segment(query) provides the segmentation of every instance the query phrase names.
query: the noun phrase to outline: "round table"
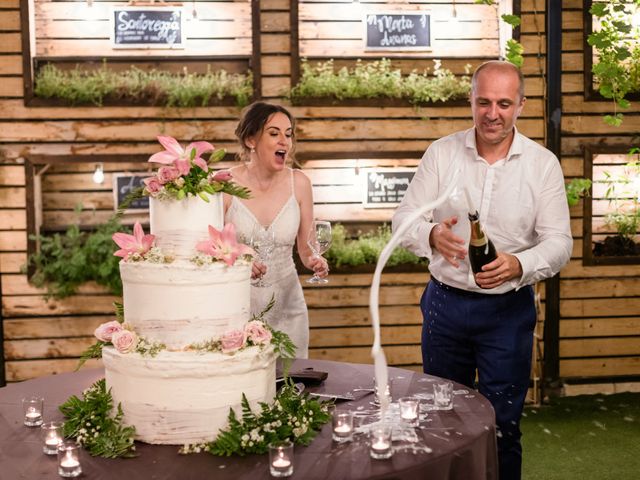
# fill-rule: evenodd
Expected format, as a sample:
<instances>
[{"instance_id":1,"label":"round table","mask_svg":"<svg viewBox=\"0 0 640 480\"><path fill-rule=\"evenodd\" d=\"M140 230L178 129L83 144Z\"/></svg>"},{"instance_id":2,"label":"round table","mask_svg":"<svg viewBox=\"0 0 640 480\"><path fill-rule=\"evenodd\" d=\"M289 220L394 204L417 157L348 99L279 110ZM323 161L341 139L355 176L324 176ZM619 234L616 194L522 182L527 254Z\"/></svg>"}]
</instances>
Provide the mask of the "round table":
<instances>
[{"instance_id":1,"label":"round table","mask_svg":"<svg viewBox=\"0 0 640 480\"><path fill-rule=\"evenodd\" d=\"M370 459L366 438L357 438L352 443L338 444L331 441L331 425L327 424L308 447L295 446L294 479L372 479L376 478L450 480L483 480L498 479L494 412L489 402L481 394L454 383L454 409L449 411L432 411L416 430L421 444L430 448L430 453L400 449L388 460ZM105 375L102 369L94 369L40 378L10 385L0 390L0 478L9 480L26 479L58 479L56 457L43 454L39 428L30 428L23 425L21 398L32 394L45 397L45 421L64 419L57 408L71 395L80 395L85 388ZM223 479L269 479L268 455L216 457L206 453L179 455L177 446L148 445L137 441L138 457L131 459L108 459L92 457L85 451L81 452L82 478L101 479L177 479L181 480L210 478ZM358 387L372 387L374 366L315 360L294 360L291 372L308 368L328 372L328 378L319 386L306 388L310 392L344 393ZM389 377L392 381L391 393L394 399L411 394L430 393L437 378L403 369L389 368ZM372 409L373 394L366 392L354 392L355 400L337 403L337 408L355 410Z\"/></svg>"}]
</instances>

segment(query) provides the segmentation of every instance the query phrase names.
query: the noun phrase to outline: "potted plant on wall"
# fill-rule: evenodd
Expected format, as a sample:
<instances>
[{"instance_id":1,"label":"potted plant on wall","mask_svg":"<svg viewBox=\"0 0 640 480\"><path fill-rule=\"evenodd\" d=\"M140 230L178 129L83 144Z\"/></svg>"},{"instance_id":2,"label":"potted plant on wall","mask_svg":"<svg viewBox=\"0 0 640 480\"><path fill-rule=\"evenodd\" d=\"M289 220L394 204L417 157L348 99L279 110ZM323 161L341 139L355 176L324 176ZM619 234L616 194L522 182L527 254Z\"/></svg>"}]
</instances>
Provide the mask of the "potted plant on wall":
<instances>
[{"instance_id":1,"label":"potted plant on wall","mask_svg":"<svg viewBox=\"0 0 640 480\"><path fill-rule=\"evenodd\" d=\"M603 172L605 179L600 182L606 185L605 197L609 203L610 209L604 217L605 224L615 230L616 234L607 236L603 241L594 242L593 252L595 256L631 256L640 255L640 244L635 241L640 229L640 148L634 148L630 152L633 158L614 174L609 171Z\"/></svg>"}]
</instances>

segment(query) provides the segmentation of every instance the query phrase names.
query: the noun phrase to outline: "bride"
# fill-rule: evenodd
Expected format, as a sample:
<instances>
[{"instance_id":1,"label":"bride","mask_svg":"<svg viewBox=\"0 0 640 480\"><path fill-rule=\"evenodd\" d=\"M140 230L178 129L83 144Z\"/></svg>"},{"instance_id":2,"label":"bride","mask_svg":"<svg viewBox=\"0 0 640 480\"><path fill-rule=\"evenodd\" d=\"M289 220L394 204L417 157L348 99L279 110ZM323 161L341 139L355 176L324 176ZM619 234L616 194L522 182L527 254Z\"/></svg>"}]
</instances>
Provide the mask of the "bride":
<instances>
[{"instance_id":1,"label":"bride","mask_svg":"<svg viewBox=\"0 0 640 480\"><path fill-rule=\"evenodd\" d=\"M241 147L240 157L245 163L230 170L235 182L251 190L251 198L244 200L224 194L225 222L233 222L239 235L247 244L257 227L269 231L273 237L275 245L266 263L255 261L253 265L252 278L263 280L263 286L251 286L251 305L252 315L262 311L273 295L276 303L264 318L274 329L286 332L295 344L298 358L308 358L309 329L307 309L293 259L293 247L295 242L301 260L305 267L324 277L328 274L328 266L324 258L313 255L305 240L314 219L311 182L302 171L289 168L286 162L293 152L295 120L284 107L263 102L255 102L244 110L235 132Z\"/></svg>"}]
</instances>

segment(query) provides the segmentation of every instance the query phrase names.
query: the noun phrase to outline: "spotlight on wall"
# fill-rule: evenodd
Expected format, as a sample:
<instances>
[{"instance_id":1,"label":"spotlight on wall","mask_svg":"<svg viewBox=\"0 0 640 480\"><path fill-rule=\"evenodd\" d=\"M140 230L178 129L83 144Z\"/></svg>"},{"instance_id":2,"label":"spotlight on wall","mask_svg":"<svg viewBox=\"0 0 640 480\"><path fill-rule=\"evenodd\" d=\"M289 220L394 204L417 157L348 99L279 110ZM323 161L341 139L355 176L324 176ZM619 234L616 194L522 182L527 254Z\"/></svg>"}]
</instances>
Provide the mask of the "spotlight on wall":
<instances>
[{"instance_id":1,"label":"spotlight on wall","mask_svg":"<svg viewBox=\"0 0 640 480\"><path fill-rule=\"evenodd\" d=\"M98 184L102 184L104 181L104 174L103 165L104 164L100 163L95 165L97 166L96 167L92 177L94 183Z\"/></svg>"}]
</instances>

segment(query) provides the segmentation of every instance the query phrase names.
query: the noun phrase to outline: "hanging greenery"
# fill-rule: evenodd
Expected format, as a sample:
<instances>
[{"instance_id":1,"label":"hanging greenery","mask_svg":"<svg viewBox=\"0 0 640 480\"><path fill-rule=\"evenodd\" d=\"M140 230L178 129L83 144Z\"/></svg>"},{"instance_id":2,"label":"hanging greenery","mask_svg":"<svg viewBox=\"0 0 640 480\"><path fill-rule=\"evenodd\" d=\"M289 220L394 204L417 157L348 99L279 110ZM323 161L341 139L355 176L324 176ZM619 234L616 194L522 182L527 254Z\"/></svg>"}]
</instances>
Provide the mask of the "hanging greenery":
<instances>
[{"instance_id":1,"label":"hanging greenery","mask_svg":"<svg viewBox=\"0 0 640 480\"><path fill-rule=\"evenodd\" d=\"M310 97L325 97L338 99L385 98L404 99L415 105L428 102L445 101L452 99L466 98L470 91L470 80L468 76L470 65L466 69L466 75L457 78L449 69L442 68L439 60L434 60L434 73L413 71L408 75L402 75L400 69L393 67L391 60L383 59L366 63L359 59L353 68L344 67L336 71L333 60L319 63L315 66L310 65L306 59L301 60L301 81L292 88L289 95L293 101Z\"/></svg>"},{"instance_id":2,"label":"hanging greenery","mask_svg":"<svg viewBox=\"0 0 640 480\"><path fill-rule=\"evenodd\" d=\"M208 106L211 100L221 100L226 97L234 97L238 106L248 105L253 93L252 76L250 72L246 74L231 74L223 70L214 72L209 70L204 74L189 73L186 69L181 73L152 70L148 71L132 66L127 70L119 72L111 70L105 61L100 69L91 71L83 70L78 66L72 70L62 70L52 64L47 64L37 73L34 94L42 98L53 98L67 101L74 105L79 104L92 104L101 106L106 99L123 99L131 101L145 101L171 107L185 107Z\"/></svg>"},{"instance_id":3,"label":"hanging greenery","mask_svg":"<svg viewBox=\"0 0 640 480\"><path fill-rule=\"evenodd\" d=\"M604 121L610 126L620 126L623 120L623 114L618 109L624 110L630 108L630 102L626 97L631 93L640 93L640 25L634 25L633 19L634 15L640 15L640 0L607 0L593 3L589 12L597 19L599 26L587 37L588 44L594 48L597 58L592 67L592 72L597 83L598 92L604 97L613 100L613 113L604 117Z\"/></svg>"}]
</instances>

